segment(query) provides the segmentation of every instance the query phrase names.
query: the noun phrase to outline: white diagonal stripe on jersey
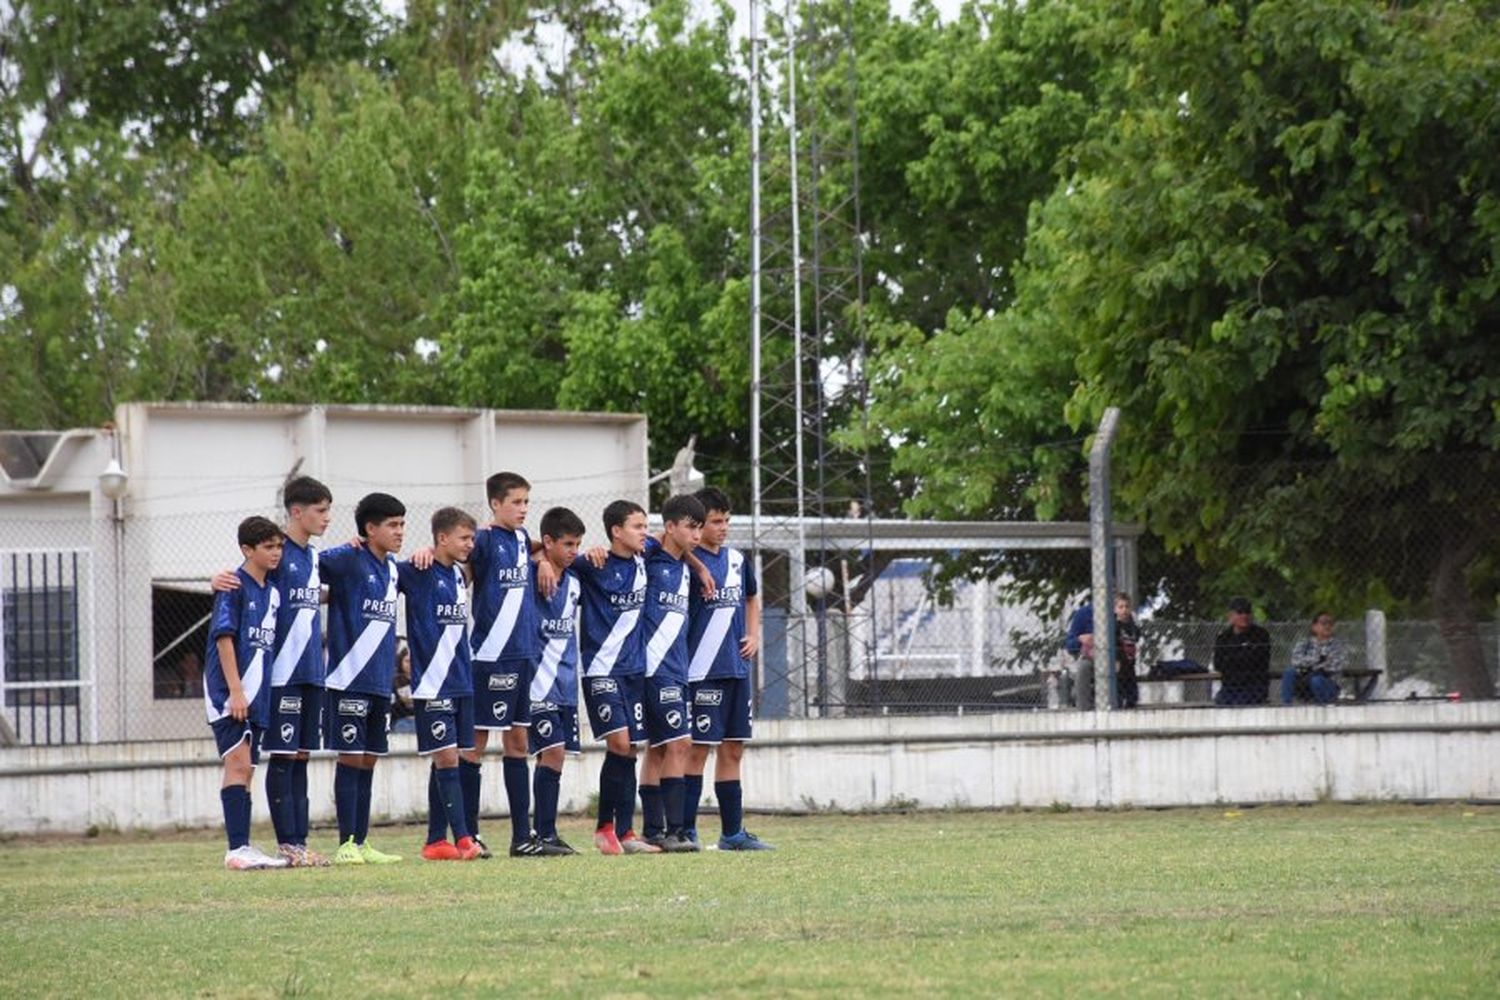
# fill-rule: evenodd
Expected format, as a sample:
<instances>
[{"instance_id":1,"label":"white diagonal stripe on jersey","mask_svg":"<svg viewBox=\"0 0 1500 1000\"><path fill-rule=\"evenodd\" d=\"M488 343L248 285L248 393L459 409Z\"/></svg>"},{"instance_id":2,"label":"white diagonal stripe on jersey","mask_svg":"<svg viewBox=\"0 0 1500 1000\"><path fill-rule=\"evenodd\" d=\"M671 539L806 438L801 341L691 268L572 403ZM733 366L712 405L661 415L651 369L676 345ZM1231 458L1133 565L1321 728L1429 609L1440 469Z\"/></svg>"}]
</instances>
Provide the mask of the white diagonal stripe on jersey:
<instances>
[{"instance_id":1,"label":"white diagonal stripe on jersey","mask_svg":"<svg viewBox=\"0 0 1500 1000\"><path fill-rule=\"evenodd\" d=\"M435 698L448 676L459 644L464 639L465 626L461 624L453 624L445 627L431 661L422 671L422 679L412 694L412 698L427 700Z\"/></svg>"},{"instance_id":2,"label":"white diagonal stripe on jersey","mask_svg":"<svg viewBox=\"0 0 1500 1000\"><path fill-rule=\"evenodd\" d=\"M689 680L693 682L701 681L706 678L717 656L732 625L734 616L737 609L732 607L715 608L700 638L689 665Z\"/></svg>"},{"instance_id":3,"label":"white diagonal stripe on jersey","mask_svg":"<svg viewBox=\"0 0 1500 1000\"><path fill-rule=\"evenodd\" d=\"M327 675L325 685L328 689L343 691L362 672L391 629L392 623L381 621L369 622L359 637L334 670Z\"/></svg>"},{"instance_id":4,"label":"white diagonal stripe on jersey","mask_svg":"<svg viewBox=\"0 0 1500 1000\"><path fill-rule=\"evenodd\" d=\"M670 613L660 622L656 631L650 639L646 652L646 676L653 677L681 631L687 617L679 613Z\"/></svg>"},{"instance_id":5,"label":"white diagonal stripe on jersey","mask_svg":"<svg viewBox=\"0 0 1500 1000\"><path fill-rule=\"evenodd\" d=\"M736 587L742 585L743 567L745 559L743 553L731 548L728 553L725 587Z\"/></svg>"},{"instance_id":6,"label":"white diagonal stripe on jersey","mask_svg":"<svg viewBox=\"0 0 1500 1000\"><path fill-rule=\"evenodd\" d=\"M556 679L560 663L571 637L552 638L545 645L531 684L529 697L531 701L545 701Z\"/></svg>"},{"instance_id":7,"label":"white diagonal stripe on jersey","mask_svg":"<svg viewBox=\"0 0 1500 1000\"><path fill-rule=\"evenodd\" d=\"M529 583L508 589L495 620L484 640L473 652L474 659L485 662L495 662L511 637L523 603L526 588ZM518 538L516 568L526 567L530 555L524 544Z\"/></svg>"},{"instance_id":8,"label":"white diagonal stripe on jersey","mask_svg":"<svg viewBox=\"0 0 1500 1000\"><path fill-rule=\"evenodd\" d=\"M280 650L276 655L272 668L272 687L286 686L310 641L319 613L317 609L302 608L298 610Z\"/></svg>"}]
</instances>

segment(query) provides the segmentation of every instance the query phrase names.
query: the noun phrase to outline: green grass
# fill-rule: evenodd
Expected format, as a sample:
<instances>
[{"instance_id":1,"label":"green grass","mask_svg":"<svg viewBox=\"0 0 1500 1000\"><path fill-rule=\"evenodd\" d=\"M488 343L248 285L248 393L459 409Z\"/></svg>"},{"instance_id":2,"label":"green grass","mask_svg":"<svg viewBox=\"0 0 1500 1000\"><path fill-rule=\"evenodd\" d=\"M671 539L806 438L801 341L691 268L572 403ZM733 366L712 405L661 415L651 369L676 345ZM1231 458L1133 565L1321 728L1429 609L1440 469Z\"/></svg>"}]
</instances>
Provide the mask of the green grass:
<instances>
[{"instance_id":1,"label":"green grass","mask_svg":"<svg viewBox=\"0 0 1500 1000\"><path fill-rule=\"evenodd\" d=\"M0 844L0 987L7 996L89 995L312 996L444 995L631 996L864 994L1264 996L1493 995L1500 991L1500 809L1456 806L1320 806L1308 808L1104 813L971 813L755 819L752 828L782 848L774 853L496 861L438 865L412 861L421 833L415 827L378 830L375 845L408 851L408 862L391 867L242 873L220 870L221 842L214 833ZM563 831L579 847L589 839L585 824L574 822Z\"/></svg>"}]
</instances>

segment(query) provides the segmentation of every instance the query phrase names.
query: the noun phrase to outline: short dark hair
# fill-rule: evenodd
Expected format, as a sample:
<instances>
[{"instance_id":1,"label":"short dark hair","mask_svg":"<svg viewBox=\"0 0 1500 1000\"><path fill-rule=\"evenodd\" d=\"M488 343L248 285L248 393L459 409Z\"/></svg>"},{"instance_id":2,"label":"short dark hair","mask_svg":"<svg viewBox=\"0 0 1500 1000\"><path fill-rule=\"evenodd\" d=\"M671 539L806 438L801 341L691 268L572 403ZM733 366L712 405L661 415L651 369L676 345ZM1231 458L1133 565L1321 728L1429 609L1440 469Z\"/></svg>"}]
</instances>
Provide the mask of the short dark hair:
<instances>
[{"instance_id":1,"label":"short dark hair","mask_svg":"<svg viewBox=\"0 0 1500 1000\"><path fill-rule=\"evenodd\" d=\"M237 534L239 546L254 548L266 541L273 538L279 538L283 536L281 528L268 518L257 515L246 518L239 524Z\"/></svg>"},{"instance_id":2,"label":"short dark hair","mask_svg":"<svg viewBox=\"0 0 1500 1000\"><path fill-rule=\"evenodd\" d=\"M394 517L403 517L406 513L406 508L398 499L389 494L377 492L364 496L357 504L355 514L357 532L360 538L367 538L367 525L371 523L379 523Z\"/></svg>"},{"instance_id":3,"label":"short dark hair","mask_svg":"<svg viewBox=\"0 0 1500 1000\"><path fill-rule=\"evenodd\" d=\"M731 513L732 509L727 495L717 487L706 486L692 495L704 506L705 513L717 511L726 514Z\"/></svg>"},{"instance_id":4,"label":"short dark hair","mask_svg":"<svg viewBox=\"0 0 1500 1000\"><path fill-rule=\"evenodd\" d=\"M622 526L629 517L638 513L644 515L645 511L640 505L628 500L620 499L611 502L603 511L603 523L607 539L613 540L612 531L614 527Z\"/></svg>"},{"instance_id":5,"label":"short dark hair","mask_svg":"<svg viewBox=\"0 0 1500 1000\"><path fill-rule=\"evenodd\" d=\"M1249 599L1241 596L1237 596L1230 599L1227 604L1228 610L1238 613L1243 613L1247 614L1252 613L1253 608Z\"/></svg>"},{"instance_id":6,"label":"short dark hair","mask_svg":"<svg viewBox=\"0 0 1500 1000\"><path fill-rule=\"evenodd\" d=\"M328 487L320 481L310 476L298 476L285 483L282 494L283 506L288 512L294 506L311 506L323 502L332 502L332 494Z\"/></svg>"},{"instance_id":7,"label":"short dark hair","mask_svg":"<svg viewBox=\"0 0 1500 1000\"><path fill-rule=\"evenodd\" d=\"M695 496L683 494L670 497L664 504L662 508L662 518L664 523L674 523L687 520L701 527L707 516L703 504Z\"/></svg>"},{"instance_id":8,"label":"short dark hair","mask_svg":"<svg viewBox=\"0 0 1500 1000\"><path fill-rule=\"evenodd\" d=\"M565 507L555 507L546 511L541 519L539 531L542 537L549 537L556 540L566 537L582 537L585 533L585 526L581 518L573 511Z\"/></svg>"},{"instance_id":9,"label":"short dark hair","mask_svg":"<svg viewBox=\"0 0 1500 1000\"><path fill-rule=\"evenodd\" d=\"M439 509L432 515L431 524L434 539L441 534L448 534L461 527L477 529L477 522L475 518L465 511L459 508L450 506Z\"/></svg>"},{"instance_id":10,"label":"short dark hair","mask_svg":"<svg viewBox=\"0 0 1500 1000\"><path fill-rule=\"evenodd\" d=\"M488 500L504 500L510 491L518 489L530 490L531 486L526 479L517 473L501 471L492 475L486 480L486 492Z\"/></svg>"}]
</instances>

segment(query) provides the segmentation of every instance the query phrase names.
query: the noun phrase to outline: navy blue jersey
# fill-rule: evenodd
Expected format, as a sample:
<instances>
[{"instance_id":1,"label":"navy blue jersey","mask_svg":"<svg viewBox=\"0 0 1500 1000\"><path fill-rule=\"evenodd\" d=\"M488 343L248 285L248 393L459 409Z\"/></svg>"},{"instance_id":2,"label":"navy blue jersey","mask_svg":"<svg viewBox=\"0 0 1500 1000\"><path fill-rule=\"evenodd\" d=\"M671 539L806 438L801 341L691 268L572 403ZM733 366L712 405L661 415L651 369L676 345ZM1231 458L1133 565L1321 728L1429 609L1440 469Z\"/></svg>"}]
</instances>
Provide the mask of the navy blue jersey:
<instances>
[{"instance_id":1,"label":"navy blue jersey","mask_svg":"<svg viewBox=\"0 0 1500 1000\"><path fill-rule=\"evenodd\" d=\"M468 592L461 569L435 561L425 570L418 570L409 561L397 564L399 590L406 595L406 617L407 637L411 655L411 686L413 699L428 700L472 695L472 668L467 626L469 606Z\"/></svg>"},{"instance_id":2,"label":"navy blue jersey","mask_svg":"<svg viewBox=\"0 0 1500 1000\"><path fill-rule=\"evenodd\" d=\"M276 649L271 674L271 686L282 687L293 684L320 686L324 683L325 668L320 610L320 578L317 553L310 543L303 547L288 537L284 540L282 561L270 578L280 594L280 605L276 625Z\"/></svg>"},{"instance_id":3,"label":"navy blue jersey","mask_svg":"<svg viewBox=\"0 0 1500 1000\"><path fill-rule=\"evenodd\" d=\"M646 558L647 590L643 613L643 639L646 676L684 684L688 678L687 626L691 575L687 561L672 556L652 538L648 543Z\"/></svg>"},{"instance_id":4,"label":"navy blue jersey","mask_svg":"<svg viewBox=\"0 0 1500 1000\"><path fill-rule=\"evenodd\" d=\"M343 545L319 553L320 574L329 587L329 614L328 671L324 685L329 689L390 698L395 668L396 637L395 626L398 579L395 556L377 558L364 546Z\"/></svg>"},{"instance_id":5,"label":"navy blue jersey","mask_svg":"<svg viewBox=\"0 0 1500 1000\"><path fill-rule=\"evenodd\" d=\"M216 641L223 636L234 637L235 664L243 694L249 705L248 721L262 728L268 726L270 711L269 666L275 642L277 613L281 597L270 581L259 583L242 567L235 571L239 581L239 589L216 593L211 619L203 676L207 717L210 724L226 717L229 691Z\"/></svg>"},{"instance_id":6,"label":"navy blue jersey","mask_svg":"<svg viewBox=\"0 0 1500 1000\"><path fill-rule=\"evenodd\" d=\"M578 687L577 670L579 651L576 622L581 592L578 576L570 568L562 573L556 592L550 600L538 592L536 596L539 609L541 650L530 691L530 700L535 703L550 703L561 706L576 706L578 702Z\"/></svg>"},{"instance_id":7,"label":"navy blue jersey","mask_svg":"<svg viewBox=\"0 0 1500 1000\"><path fill-rule=\"evenodd\" d=\"M581 583L580 651L586 677L601 677L641 675L645 669L639 623L646 590L646 572L643 556L621 557L610 552L603 567L596 569L585 557L576 559L573 568Z\"/></svg>"},{"instance_id":8,"label":"navy blue jersey","mask_svg":"<svg viewBox=\"0 0 1500 1000\"><path fill-rule=\"evenodd\" d=\"M533 591L529 536L524 528L507 529L492 525L478 530L469 563L473 578L474 624L472 638L473 660L490 663L505 659L535 659L539 642L538 615Z\"/></svg>"},{"instance_id":9,"label":"navy blue jersey","mask_svg":"<svg viewBox=\"0 0 1500 1000\"><path fill-rule=\"evenodd\" d=\"M740 654L740 645L746 634L746 600L759 594L753 564L740 550L724 546L716 554L700 546L694 553L705 565L715 581L716 593L712 601L703 600L700 588L691 588L688 639L690 661L688 679L693 682L709 679L749 677L750 665Z\"/></svg>"}]
</instances>

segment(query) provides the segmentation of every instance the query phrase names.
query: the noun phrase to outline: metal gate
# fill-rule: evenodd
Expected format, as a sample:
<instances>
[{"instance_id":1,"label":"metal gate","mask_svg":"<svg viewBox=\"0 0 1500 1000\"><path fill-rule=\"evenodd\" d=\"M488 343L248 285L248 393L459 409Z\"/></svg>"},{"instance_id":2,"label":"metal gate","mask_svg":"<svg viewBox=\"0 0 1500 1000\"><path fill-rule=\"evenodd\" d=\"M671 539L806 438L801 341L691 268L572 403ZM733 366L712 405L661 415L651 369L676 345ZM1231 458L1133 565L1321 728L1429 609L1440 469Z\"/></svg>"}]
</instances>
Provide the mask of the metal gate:
<instances>
[{"instance_id":1,"label":"metal gate","mask_svg":"<svg viewBox=\"0 0 1500 1000\"><path fill-rule=\"evenodd\" d=\"M86 549L0 550L0 743L27 745L54 745L97 741L97 701L91 637L92 603L92 554Z\"/></svg>"}]
</instances>

